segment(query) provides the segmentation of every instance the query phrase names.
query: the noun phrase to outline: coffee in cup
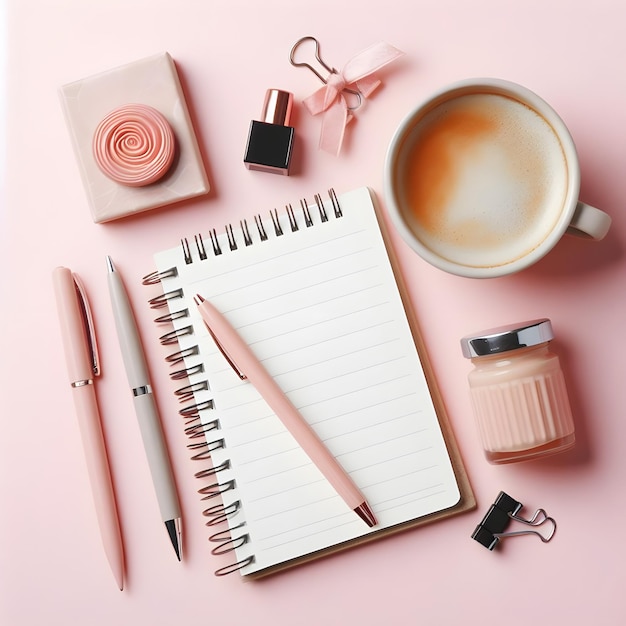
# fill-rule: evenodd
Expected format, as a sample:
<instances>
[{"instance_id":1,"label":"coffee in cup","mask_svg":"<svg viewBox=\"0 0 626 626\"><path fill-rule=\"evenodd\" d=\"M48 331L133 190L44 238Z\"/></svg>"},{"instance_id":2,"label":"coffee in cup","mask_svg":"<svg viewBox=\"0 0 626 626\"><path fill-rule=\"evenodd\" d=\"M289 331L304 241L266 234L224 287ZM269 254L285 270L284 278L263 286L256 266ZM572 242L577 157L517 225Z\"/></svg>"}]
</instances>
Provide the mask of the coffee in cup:
<instances>
[{"instance_id":1,"label":"coffee in cup","mask_svg":"<svg viewBox=\"0 0 626 626\"><path fill-rule=\"evenodd\" d=\"M518 271L535 262L550 250L566 231L596 239L604 237L610 225L610 217L604 212L579 202L580 172L574 143L563 122L549 105L524 87L497 79L481 79L461 82L442 90L409 114L399 126L391 142L385 164L385 198L394 223L406 241L427 261L449 272L469 277L493 277Z\"/></svg>"}]
</instances>

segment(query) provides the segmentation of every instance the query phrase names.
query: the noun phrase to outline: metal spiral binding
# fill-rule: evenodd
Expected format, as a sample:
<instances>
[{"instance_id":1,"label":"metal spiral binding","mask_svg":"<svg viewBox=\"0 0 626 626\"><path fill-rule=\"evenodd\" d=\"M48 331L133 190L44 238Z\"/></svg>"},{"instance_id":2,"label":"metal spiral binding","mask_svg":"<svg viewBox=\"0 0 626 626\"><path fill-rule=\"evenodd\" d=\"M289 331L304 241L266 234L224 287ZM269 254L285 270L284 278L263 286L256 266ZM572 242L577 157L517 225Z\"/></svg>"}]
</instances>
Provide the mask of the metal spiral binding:
<instances>
[{"instance_id":1,"label":"metal spiral binding","mask_svg":"<svg viewBox=\"0 0 626 626\"><path fill-rule=\"evenodd\" d=\"M219 420L215 420L207 423L198 422L200 423L194 423L191 421L186 424L185 432L190 439L200 438L204 439L206 434L214 430L219 430Z\"/></svg>"},{"instance_id":2,"label":"metal spiral binding","mask_svg":"<svg viewBox=\"0 0 626 626\"><path fill-rule=\"evenodd\" d=\"M174 392L182 406L178 412L185 421L184 430L188 438L187 447L194 461L211 461L214 450L224 448L226 444L220 433L219 418L208 422L201 417L214 409L213 400L195 401L196 394L211 389L207 379L192 382L188 380L204 373L199 347L195 344L171 353L164 358L172 369L168 374L173 381L188 381ZM299 202L303 221L299 220L291 204L287 204L282 218L276 209L271 210L267 229L261 214L254 215L252 231L261 243L272 237L281 237L288 232L296 232L302 227L309 228L315 225L314 213L317 208L320 223L328 222L331 216L338 219L344 216L335 192L331 187L328 191L331 209L327 209L320 195L316 194L310 207L304 199ZM237 489L236 480L231 479L220 481L219 474L231 468L230 459L216 465L211 465L194 473L196 479L211 482L197 490L207 506L202 512L207 527L213 528L242 513L242 504L239 498L226 505L220 496ZM254 245L255 240L246 219L240 221L238 234L229 223L225 228L226 242L222 244L215 229L208 230L208 244L200 233L193 236L193 242L186 238L179 240L185 265L208 260L211 255L218 256L236 251L242 246ZM245 531L247 522L243 521L234 526L210 534L209 541L216 544L210 552L217 555L230 554L250 542L250 535ZM163 325L190 318L189 308L175 309L177 300L184 300L183 288L177 288L149 299L151 309L171 308L169 312L154 319L155 323ZM178 344L180 338L194 334L194 327L190 324L162 334L158 339L164 347ZM178 269L173 267L166 270L153 272L142 278L142 284L148 286L155 285L178 276ZM253 555L216 570L215 575L222 576L241 570L255 561ZM280 223L285 218L287 223Z\"/></svg>"},{"instance_id":3,"label":"metal spiral binding","mask_svg":"<svg viewBox=\"0 0 626 626\"><path fill-rule=\"evenodd\" d=\"M180 311L174 312L155 318L154 322L159 324L172 323L177 320L182 318L189 317L189 309L184 309Z\"/></svg>"},{"instance_id":4,"label":"metal spiral binding","mask_svg":"<svg viewBox=\"0 0 626 626\"><path fill-rule=\"evenodd\" d=\"M181 337L193 334L193 327L189 325L164 334L159 337L159 340L162 345L168 345L177 344L180 337Z\"/></svg>"},{"instance_id":5,"label":"metal spiral binding","mask_svg":"<svg viewBox=\"0 0 626 626\"><path fill-rule=\"evenodd\" d=\"M214 526L221 523L238 512L241 508L241 504L238 500L226 505L222 501L208 508L203 511L203 516L210 519L206 522L206 526ZM201 478L204 476L199 476L197 477Z\"/></svg>"},{"instance_id":6,"label":"metal spiral binding","mask_svg":"<svg viewBox=\"0 0 626 626\"><path fill-rule=\"evenodd\" d=\"M143 285L152 285L159 284L163 279L168 278L176 277L178 275L178 271L176 267L174 267L162 272L155 271L143 277L142 282Z\"/></svg>"},{"instance_id":7,"label":"metal spiral binding","mask_svg":"<svg viewBox=\"0 0 626 626\"><path fill-rule=\"evenodd\" d=\"M178 396L181 403L191 400L196 392L204 391L209 390L208 381L201 381L196 383L188 385L179 389L175 391L175 395Z\"/></svg>"},{"instance_id":8,"label":"metal spiral binding","mask_svg":"<svg viewBox=\"0 0 626 626\"><path fill-rule=\"evenodd\" d=\"M184 262L188 265L194 263L194 253L197 252L197 260L202 261L209 259L211 251L215 257L238 249L240 244L237 240L232 224L226 224L225 229L227 247L221 243L216 230L211 228L208 232L209 246L205 245L205 238L200 234L195 234L192 242L187 238L181 239L181 246ZM267 241L271 236L261 215L257 214L253 216L255 231L261 243ZM274 236L279 237L287 232L281 223L277 209L271 209L269 213ZM315 194L313 207L317 209L321 223L329 221L330 215L320 194ZM300 199L300 208L306 228L314 226L315 222L309 206L305 199ZM331 187L328 191L333 216L338 219L342 218L343 214L335 191ZM291 204L286 204L285 209L285 214L292 232L298 231L300 227L294 210ZM239 224L244 246L249 246L254 244L248 221L244 219ZM171 299L176 297L174 291L154 299L155 303L164 306Z\"/></svg>"},{"instance_id":9,"label":"metal spiral binding","mask_svg":"<svg viewBox=\"0 0 626 626\"><path fill-rule=\"evenodd\" d=\"M183 298L183 293L182 289L177 289L170 292L163 293L156 297L149 300L150 307L156 309L162 308L168 306L169 302L176 299Z\"/></svg>"}]
</instances>

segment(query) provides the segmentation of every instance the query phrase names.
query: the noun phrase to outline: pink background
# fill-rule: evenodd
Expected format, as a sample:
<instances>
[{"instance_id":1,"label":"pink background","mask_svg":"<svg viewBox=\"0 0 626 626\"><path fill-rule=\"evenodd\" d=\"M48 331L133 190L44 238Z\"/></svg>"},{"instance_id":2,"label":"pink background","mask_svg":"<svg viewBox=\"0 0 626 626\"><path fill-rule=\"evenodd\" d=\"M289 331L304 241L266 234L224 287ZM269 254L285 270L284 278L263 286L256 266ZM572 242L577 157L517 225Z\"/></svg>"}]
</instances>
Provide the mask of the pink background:
<instances>
[{"instance_id":1,"label":"pink background","mask_svg":"<svg viewBox=\"0 0 626 626\"><path fill-rule=\"evenodd\" d=\"M2 305L2 401L0 443L0 622L8 626L50 624L375 624L531 623L620 624L624 613L626 429L625 409L626 280L626 73L625 4L620 0L528 0L524 2L421 0L286 2L123 0L8 1L8 102L6 196L1 205ZM481 74L517 81L539 93L561 114L577 142L582 168L582 198L612 214L613 229L601 244L567 237L540 264L515 276L484 281L457 278L431 268L394 237L432 360L479 503L478 511L366 546L256 583L212 576L219 559L212 557L182 427L141 277L152 269L152 254L184 236L335 187L339 192L367 184L382 195L382 169L386 146L395 127L412 106L445 83ZM162 51L169 51L178 64L213 188L210 196L108 225L93 225L57 96L59 85ZM543 316L552 318L576 416L578 443L573 452L538 463L496 467L484 461L470 410L466 378L470 365L460 354L459 337L476 329ZM315 76L288 63L290 46L304 34L318 36L327 62L338 67L370 44L384 39L407 54L383 72L384 86L361 109L338 159L316 150L320 121L297 106L294 119L298 136L292 177L246 171L241 161L250 120L259 116L266 88L291 90L298 102L319 86ZM96 314L104 371L98 390L111 454L126 549L127 586L119 593L101 549L63 357L50 275L57 264L69 266L85 280ZM162 527L123 370L106 285L105 254L110 254L127 282L145 343L177 477L185 520L185 560L177 563ZM501 488L525 504L524 513L543 506L559 523L554 541L545 545L532 536L508 540L493 554L472 541L469 535Z\"/></svg>"}]
</instances>

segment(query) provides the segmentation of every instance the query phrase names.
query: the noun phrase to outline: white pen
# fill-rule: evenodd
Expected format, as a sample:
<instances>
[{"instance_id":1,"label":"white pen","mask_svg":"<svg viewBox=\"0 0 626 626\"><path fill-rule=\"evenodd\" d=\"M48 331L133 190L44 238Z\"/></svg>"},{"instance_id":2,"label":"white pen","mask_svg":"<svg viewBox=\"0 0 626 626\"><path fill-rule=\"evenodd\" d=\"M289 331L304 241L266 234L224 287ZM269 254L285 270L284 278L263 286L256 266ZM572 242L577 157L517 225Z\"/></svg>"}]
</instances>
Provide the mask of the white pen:
<instances>
[{"instance_id":1,"label":"white pen","mask_svg":"<svg viewBox=\"0 0 626 626\"><path fill-rule=\"evenodd\" d=\"M120 275L115 269L111 258L107 256L109 290L121 349L129 384L132 391L142 437L162 517L178 559L181 560L182 548L182 539L180 507L173 474L160 420L151 387L143 348L129 300Z\"/></svg>"}]
</instances>

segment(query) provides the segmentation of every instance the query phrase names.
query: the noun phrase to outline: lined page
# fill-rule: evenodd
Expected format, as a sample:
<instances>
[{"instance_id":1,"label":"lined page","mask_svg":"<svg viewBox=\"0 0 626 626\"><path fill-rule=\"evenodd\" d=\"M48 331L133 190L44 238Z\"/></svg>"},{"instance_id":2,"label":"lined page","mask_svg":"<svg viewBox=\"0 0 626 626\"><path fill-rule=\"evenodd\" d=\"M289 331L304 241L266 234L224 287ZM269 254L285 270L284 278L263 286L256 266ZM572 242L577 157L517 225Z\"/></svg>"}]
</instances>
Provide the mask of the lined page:
<instances>
[{"instance_id":1,"label":"lined page","mask_svg":"<svg viewBox=\"0 0 626 626\"><path fill-rule=\"evenodd\" d=\"M216 256L210 243L206 243L207 260L201 260L195 245L190 246L194 262L185 264L180 247L155 256L159 271L177 265L178 277L163 280L165 292L182 287L183 299L171 302L172 311L188 308L195 333L180 338L180 348L197 345L206 370L194 378L209 381L209 389L196 393L196 401L212 400L215 409L203 412L203 421L219 420L219 435L210 432L209 439L223 438L224 447L212 453L214 467L228 460L231 468L218 473L221 484L234 479L237 488L223 493L225 504L240 498L243 510L230 520L234 537L247 532L251 541L238 549L238 560L254 554L254 562L241 572L247 574L350 540L356 537L452 507L461 497L380 231L369 190L362 188L338 197L343 215L336 218L330 201L325 201L326 222L315 204L310 207L311 226L300 206L293 209L298 228L294 233L285 214L277 218L284 234L277 235L270 217L262 219L268 239L262 240L255 224L249 225L253 243L246 247L242 233L235 229L236 250L231 250L225 234L217 236L222 253ZM192 298L198 292L224 314L365 495L380 524L371 530L338 496L250 383L240 379L217 349L198 314ZM181 327L189 324L189 318L174 322ZM191 365L199 360L191 356L187 361Z\"/></svg>"}]
</instances>

